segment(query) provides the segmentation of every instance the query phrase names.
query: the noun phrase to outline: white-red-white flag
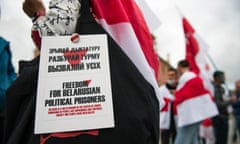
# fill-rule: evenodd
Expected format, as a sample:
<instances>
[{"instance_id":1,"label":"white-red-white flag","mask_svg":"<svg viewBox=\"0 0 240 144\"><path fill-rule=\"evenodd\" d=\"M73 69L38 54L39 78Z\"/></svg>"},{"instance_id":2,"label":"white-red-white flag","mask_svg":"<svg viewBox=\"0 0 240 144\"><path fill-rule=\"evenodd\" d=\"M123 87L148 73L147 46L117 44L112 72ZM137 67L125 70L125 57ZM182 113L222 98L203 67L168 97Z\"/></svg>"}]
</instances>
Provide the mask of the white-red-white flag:
<instances>
[{"instance_id":1,"label":"white-red-white flag","mask_svg":"<svg viewBox=\"0 0 240 144\"><path fill-rule=\"evenodd\" d=\"M215 103L212 98L211 94L209 92L204 86L203 81L196 73L192 72L186 72L180 77L179 82L175 95L175 102L178 116L177 121L178 127L179 127L191 124L198 122L200 122L206 119L214 116L218 114L218 111Z\"/></svg>"},{"instance_id":2,"label":"white-red-white flag","mask_svg":"<svg viewBox=\"0 0 240 144\"><path fill-rule=\"evenodd\" d=\"M142 14L140 10L134 0L92 0L92 8L97 20L102 26L106 30L122 49L142 74L147 81L152 85L155 91L157 96L160 98L159 94L159 90L157 82L159 62L158 57L154 51L153 46L153 40L149 30Z\"/></svg>"},{"instance_id":3,"label":"white-red-white flag","mask_svg":"<svg viewBox=\"0 0 240 144\"><path fill-rule=\"evenodd\" d=\"M207 59L207 56L209 49L208 45L204 42L202 38L196 33L194 29L190 24L187 19L183 17L182 21L183 23L183 27L186 40L186 59L189 62L191 70L201 77L203 80L205 88L210 91L210 92L213 97L213 86L211 82L211 75L209 71L209 66L206 59Z\"/></svg>"},{"instance_id":4,"label":"white-red-white flag","mask_svg":"<svg viewBox=\"0 0 240 144\"><path fill-rule=\"evenodd\" d=\"M143 14L146 21L151 32L154 32L161 24L161 23L159 19L152 9L150 7L146 1L148 0L135 0L138 5L140 8Z\"/></svg>"},{"instance_id":5,"label":"white-red-white flag","mask_svg":"<svg viewBox=\"0 0 240 144\"><path fill-rule=\"evenodd\" d=\"M207 47L200 38L185 17L183 20L183 24L184 32L186 39L186 59L190 65L191 72L185 72L180 78L176 93L176 97L175 101L178 115L178 125L179 127L195 123L196 122L200 122L208 118L210 118L218 114L218 111L215 103L213 99L213 91L212 86L209 75L207 69L206 57Z\"/></svg>"},{"instance_id":6,"label":"white-red-white flag","mask_svg":"<svg viewBox=\"0 0 240 144\"><path fill-rule=\"evenodd\" d=\"M211 80L211 75L209 72L209 68L206 58L207 60L207 56L209 48L207 44L203 41L203 39L199 36L191 25L186 18L183 18L183 27L186 40L186 58L190 64L191 70L201 77L202 81L203 79L204 86L210 93L213 98L214 94L214 91L213 86ZM211 119L205 119L201 125L200 128L200 136L209 139L213 139L213 130L211 122Z\"/></svg>"}]
</instances>

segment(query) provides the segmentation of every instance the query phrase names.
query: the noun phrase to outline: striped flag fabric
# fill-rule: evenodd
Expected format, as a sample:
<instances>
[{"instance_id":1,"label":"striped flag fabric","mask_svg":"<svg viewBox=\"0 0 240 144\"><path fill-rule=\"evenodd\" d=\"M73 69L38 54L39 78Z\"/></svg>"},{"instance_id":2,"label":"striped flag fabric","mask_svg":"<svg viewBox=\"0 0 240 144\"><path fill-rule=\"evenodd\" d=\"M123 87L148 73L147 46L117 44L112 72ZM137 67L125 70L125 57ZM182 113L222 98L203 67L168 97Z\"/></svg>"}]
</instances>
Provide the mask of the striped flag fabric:
<instances>
[{"instance_id":1,"label":"striped flag fabric","mask_svg":"<svg viewBox=\"0 0 240 144\"><path fill-rule=\"evenodd\" d=\"M92 4L93 13L94 13L98 21L117 43L131 60L142 74L147 81L154 87L155 91L159 98L160 98L159 94L159 90L157 82L159 62L158 57L154 51L153 46L153 41L149 30L142 14L139 8L134 0L91 0Z\"/></svg>"},{"instance_id":2,"label":"striped flag fabric","mask_svg":"<svg viewBox=\"0 0 240 144\"><path fill-rule=\"evenodd\" d=\"M186 58L189 62L192 70L193 71L200 76L203 81L204 87L208 90L212 97L214 96L214 90L213 86L211 82L211 75L209 71L209 67L206 59L209 49L208 45L205 43L203 39L199 36L191 25L185 17L183 17L183 26L184 32L186 39ZM200 128L200 136L206 138L210 140L214 139L213 136L213 132L212 123L210 117L206 119L205 119L201 125Z\"/></svg>"},{"instance_id":3,"label":"striped flag fabric","mask_svg":"<svg viewBox=\"0 0 240 144\"><path fill-rule=\"evenodd\" d=\"M218 114L217 108L208 90L204 88L203 82L201 78L193 72L186 72L180 77L179 82L179 84L176 91L175 97L175 102L177 110L178 117L177 119L178 127L180 127L195 123L195 122L199 122L206 119L214 116Z\"/></svg>"},{"instance_id":4,"label":"striped flag fabric","mask_svg":"<svg viewBox=\"0 0 240 144\"><path fill-rule=\"evenodd\" d=\"M155 31L161 24L161 22L157 16L154 12L150 7L147 2L147 0L135 0L142 12L146 21L151 32Z\"/></svg>"},{"instance_id":5,"label":"striped flag fabric","mask_svg":"<svg viewBox=\"0 0 240 144\"><path fill-rule=\"evenodd\" d=\"M208 46L198 34L198 33L195 32L194 28L193 28L185 17L184 16L182 20L183 24L183 27L186 40L186 61L187 59L189 63L192 71L194 72L202 78L204 83L205 88L210 92L213 97L213 86L211 82L211 75L209 71L209 66L206 59L207 58L207 54L209 50L209 48Z\"/></svg>"},{"instance_id":6,"label":"striped flag fabric","mask_svg":"<svg viewBox=\"0 0 240 144\"><path fill-rule=\"evenodd\" d=\"M180 77L179 82L176 93L176 100L175 100L177 108L178 118L178 125L179 127L195 123L196 122L200 122L208 118L210 118L218 114L218 111L215 103L213 99L212 87L206 68L207 64L205 59L207 47L204 44L193 28L184 16L182 19L184 32L186 40L186 60L189 62L191 71L185 73Z\"/></svg>"}]
</instances>

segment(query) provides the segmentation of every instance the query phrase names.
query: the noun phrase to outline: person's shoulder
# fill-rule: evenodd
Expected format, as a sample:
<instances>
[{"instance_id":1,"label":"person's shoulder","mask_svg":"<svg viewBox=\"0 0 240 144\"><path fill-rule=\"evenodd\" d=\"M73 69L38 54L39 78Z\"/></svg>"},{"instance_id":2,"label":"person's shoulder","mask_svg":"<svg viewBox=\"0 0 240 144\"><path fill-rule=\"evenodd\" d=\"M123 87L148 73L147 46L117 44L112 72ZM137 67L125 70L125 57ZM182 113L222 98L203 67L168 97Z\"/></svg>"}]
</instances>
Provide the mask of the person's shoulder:
<instances>
[{"instance_id":1,"label":"person's shoulder","mask_svg":"<svg viewBox=\"0 0 240 144\"><path fill-rule=\"evenodd\" d=\"M9 44L9 42L3 38L1 36L0 38L0 52L5 49L8 48Z\"/></svg>"},{"instance_id":2,"label":"person's shoulder","mask_svg":"<svg viewBox=\"0 0 240 144\"><path fill-rule=\"evenodd\" d=\"M40 59L40 56L37 57L29 61L19 61L19 74L26 73L33 71L37 68L38 68Z\"/></svg>"}]
</instances>

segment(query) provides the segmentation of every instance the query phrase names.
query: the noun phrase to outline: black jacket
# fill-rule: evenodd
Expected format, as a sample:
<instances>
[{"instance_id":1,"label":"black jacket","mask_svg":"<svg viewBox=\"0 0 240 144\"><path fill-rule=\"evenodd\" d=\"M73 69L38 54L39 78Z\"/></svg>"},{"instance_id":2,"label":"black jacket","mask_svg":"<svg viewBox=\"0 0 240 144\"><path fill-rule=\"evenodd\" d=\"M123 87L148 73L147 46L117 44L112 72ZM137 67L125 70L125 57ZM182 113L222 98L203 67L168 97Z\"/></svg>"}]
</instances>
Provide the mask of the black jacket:
<instances>
[{"instance_id":1,"label":"black jacket","mask_svg":"<svg viewBox=\"0 0 240 144\"><path fill-rule=\"evenodd\" d=\"M24 64L20 65L19 69L21 70L18 77L15 81L8 89L6 95L6 115L5 120L4 139L4 143L13 144L23 144L28 143L24 140L29 140L32 136L33 134L32 129L33 131L34 111L35 111L34 104L35 104L34 99L36 94L37 86L38 73L39 57L38 57L29 62L25 61Z\"/></svg>"}]
</instances>

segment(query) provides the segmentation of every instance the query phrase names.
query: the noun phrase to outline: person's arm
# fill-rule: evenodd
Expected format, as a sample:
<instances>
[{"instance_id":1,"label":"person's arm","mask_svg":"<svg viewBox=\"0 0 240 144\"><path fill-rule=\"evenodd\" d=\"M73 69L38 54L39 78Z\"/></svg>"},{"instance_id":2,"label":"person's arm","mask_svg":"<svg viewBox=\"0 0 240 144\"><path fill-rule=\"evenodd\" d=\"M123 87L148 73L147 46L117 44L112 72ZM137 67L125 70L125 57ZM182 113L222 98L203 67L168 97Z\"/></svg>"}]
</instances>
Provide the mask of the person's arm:
<instances>
[{"instance_id":1,"label":"person's arm","mask_svg":"<svg viewBox=\"0 0 240 144\"><path fill-rule=\"evenodd\" d=\"M238 96L237 98L236 90L234 90L231 95L232 105L234 107L240 107L240 99Z\"/></svg>"},{"instance_id":2,"label":"person's arm","mask_svg":"<svg viewBox=\"0 0 240 144\"><path fill-rule=\"evenodd\" d=\"M56 0L54 1L50 1L49 6L49 10L45 16L37 18L33 23L33 30L38 30L40 31L42 36L61 35L69 35L74 34L77 21L77 20L79 16L80 5L79 0Z\"/></svg>"},{"instance_id":3,"label":"person's arm","mask_svg":"<svg viewBox=\"0 0 240 144\"><path fill-rule=\"evenodd\" d=\"M215 94L215 101L218 107L220 108L224 108L231 104L231 101L224 101L222 97L222 93L220 89L221 88L215 87L214 96Z\"/></svg>"},{"instance_id":4,"label":"person's arm","mask_svg":"<svg viewBox=\"0 0 240 144\"><path fill-rule=\"evenodd\" d=\"M30 11L30 12L34 11L35 13L36 18L33 19L32 36L34 41L39 48L40 48L40 44L41 36L63 35L70 35L74 33L79 15L79 11L81 7L79 0L55 0L49 2L49 11L44 16L44 12L40 10L38 12L36 9L34 10L24 10L26 14L29 16L33 14L31 14L26 13L26 11ZM30 5L26 6L22 6L24 7L28 7ZM43 5L43 3L39 4ZM40 6L43 7L45 7L44 6ZM35 0L30 0L33 1Z\"/></svg>"}]
</instances>

